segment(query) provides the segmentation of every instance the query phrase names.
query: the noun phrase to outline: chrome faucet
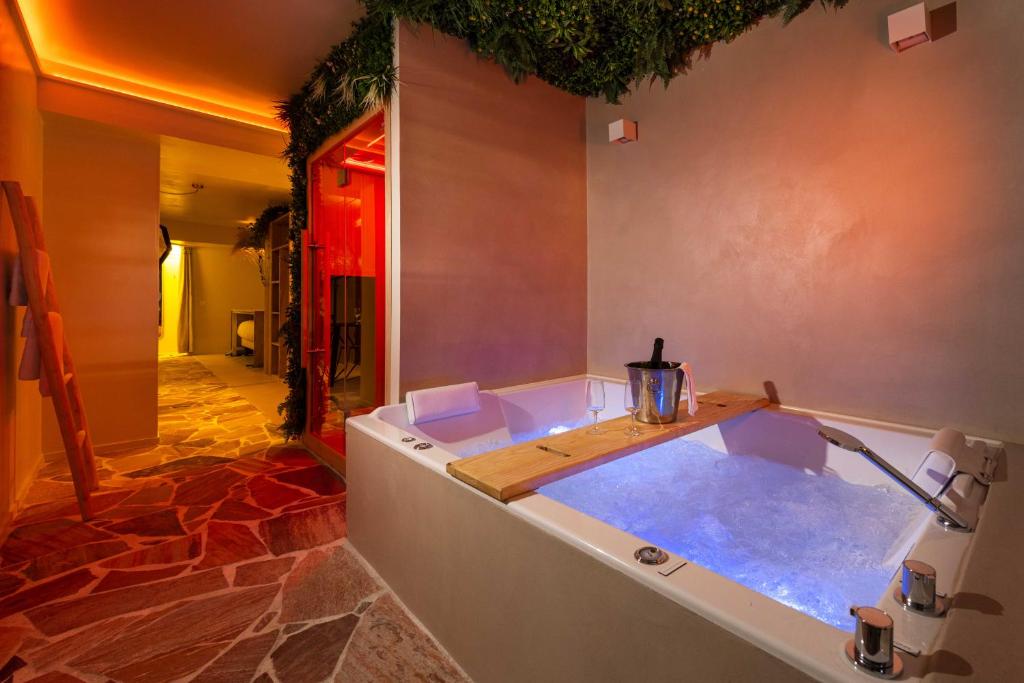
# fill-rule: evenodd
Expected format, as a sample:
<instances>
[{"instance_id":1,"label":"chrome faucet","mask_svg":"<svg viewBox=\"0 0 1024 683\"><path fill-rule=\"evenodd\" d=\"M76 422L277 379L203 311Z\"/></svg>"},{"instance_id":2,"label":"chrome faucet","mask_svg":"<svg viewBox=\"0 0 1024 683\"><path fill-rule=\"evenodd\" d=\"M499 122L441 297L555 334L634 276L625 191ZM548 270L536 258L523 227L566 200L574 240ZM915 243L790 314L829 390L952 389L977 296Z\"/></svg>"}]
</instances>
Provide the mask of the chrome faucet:
<instances>
[{"instance_id":1,"label":"chrome faucet","mask_svg":"<svg viewBox=\"0 0 1024 683\"><path fill-rule=\"evenodd\" d=\"M858 453L866 458L916 497L930 509L936 513L941 524L948 528L961 531L972 531L970 524L961 516L947 507L936 497L930 496L910 479L855 437L835 428L821 425L818 430L819 435L830 443L846 450Z\"/></svg>"},{"instance_id":2,"label":"chrome faucet","mask_svg":"<svg viewBox=\"0 0 1024 683\"><path fill-rule=\"evenodd\" d=\"M857 668L880 678L897 678L903 673L903 661L895 652L894 627L892 618L885 612L877 608L866 606L855 606L850 608L850 614L856 618L854 638L846 643L845 649L847 656Z\"/></svg>"},{"instance_id":3,"label":"chrome faucet","mask_svg":"<svg viewBox=\"0 0 1024 683\"><path fill-rule=\"evenodd\" d=\"M928 616L937 617L943 616L949 607L950 601L948 597L937 593L936 588L936 570L929 564L914 559L905 559L902 564L902 570L901 583L894 591L893 597L900 606L909 611Z\"/></svg>"}]
</instances>

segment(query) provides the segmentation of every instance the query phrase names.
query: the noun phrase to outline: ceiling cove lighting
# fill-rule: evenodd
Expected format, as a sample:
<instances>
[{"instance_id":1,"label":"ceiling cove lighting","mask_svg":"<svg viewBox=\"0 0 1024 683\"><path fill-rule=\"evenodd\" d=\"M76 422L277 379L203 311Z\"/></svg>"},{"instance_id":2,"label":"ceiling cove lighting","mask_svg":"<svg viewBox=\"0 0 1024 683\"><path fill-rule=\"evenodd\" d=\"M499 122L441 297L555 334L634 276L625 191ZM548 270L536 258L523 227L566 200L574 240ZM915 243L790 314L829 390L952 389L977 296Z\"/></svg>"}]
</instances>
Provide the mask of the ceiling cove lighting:
<instances>
[{"instance_id":1,"label":"ceiling cove lighting","mask_svg":"<svg viewBox=\"0 0 1024 683\"><path fill-rule=\"evenodd\" d=\"M122 72L114 72L46 59L37 46L46 43L45 23L35 3L24 0L15 0L14 7L20 16L31 51L40 76L51 80L83 86L92 89L115 94L277 132L288 131L273 115L187 92L181 88L162 83L152 83L127 69Z\"/></svg>"},{"instance_id":2,"label":"ceiling cove lighting","mask_svg":"<svg viewBox=\"0 0 1024 683\"><path fill-rule=\"evenodd\" d=\"M368 161L364 161L352 158L348 158L343 161L343 165L352 167L363 168L380 172L384 172L385 168L383 165Z\"/></svg>"}]
</instances>

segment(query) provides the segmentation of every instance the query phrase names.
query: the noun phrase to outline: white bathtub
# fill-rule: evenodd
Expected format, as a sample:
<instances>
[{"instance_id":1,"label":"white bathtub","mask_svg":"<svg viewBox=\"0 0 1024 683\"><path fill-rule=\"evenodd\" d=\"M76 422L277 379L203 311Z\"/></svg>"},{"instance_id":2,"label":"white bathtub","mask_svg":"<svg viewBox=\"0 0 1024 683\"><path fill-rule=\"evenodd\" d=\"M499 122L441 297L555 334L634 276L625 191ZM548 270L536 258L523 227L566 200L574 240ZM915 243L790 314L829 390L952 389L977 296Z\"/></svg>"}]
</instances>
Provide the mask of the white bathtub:
<instances>
[{"instance_id":1,"label":"white bathtub","mask_svg":"<svg viewBox=\"0 0 1024 683\"><path fill-rule=\"evenodd\" d=\"M691 562L664 576L688 558L673 556L662 566L640 565L633 552L647 542L536 492L503 504L446 475L445 465L456 457L504 445L513 436L585 420L583 376L484 393L481 413L410 427L404 405L384 407L348 422L349 530L351 541L471 676L478 681L673 679L712 680L867 680L866 675L853 669L841 651L851 632L827 624ZM824 442L816 434L816 424L833 425L859 438L910 477L929 451L930 431L796 409L772 407L684 437L723 452L754 455L818 473L829 472L853 483L899 488L865 459ZM897 551L936 567L939 593L954 595L974 535L939 528L929 513L912 526ZM921 657L902 654L908 679L920 678L946 621L904 612L892 598L898 575L873 600L894 618L896 643ZM986 488L960 473L943 500L968 519L981 525ZM622 383L606 379L607 405L603 420L621 415ZM973 439L976 453L998 454L999 444Z\"/></svg>"}]
</instances>

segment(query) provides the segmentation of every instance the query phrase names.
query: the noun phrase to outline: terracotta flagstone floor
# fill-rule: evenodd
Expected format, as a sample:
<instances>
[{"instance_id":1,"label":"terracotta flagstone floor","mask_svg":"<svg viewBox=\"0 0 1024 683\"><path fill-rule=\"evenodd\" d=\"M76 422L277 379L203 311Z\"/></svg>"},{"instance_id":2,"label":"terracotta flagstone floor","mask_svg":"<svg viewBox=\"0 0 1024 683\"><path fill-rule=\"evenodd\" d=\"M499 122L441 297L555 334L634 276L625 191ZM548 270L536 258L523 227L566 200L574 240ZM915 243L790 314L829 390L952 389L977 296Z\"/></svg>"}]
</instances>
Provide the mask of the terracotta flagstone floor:
<instances>
[{"instance_id":1,"label":"terracotta flagstone floor","mask_svg":"<svg viewBox=\"0 0 1024 683\"><path fill-rule=\"evenodd\" d=\"M0 680L70 683L76 681L160 681L312 683L318 681L466 681L465 676L349 548L346 539L346 484L302 449L283 445L274 425L193 359L161 360L160 445L97 458L102 487L94 494L97 516L87 524L79 521L66 465L46 464L0 551L0 665Z\"/></svg>"}]
</instances>

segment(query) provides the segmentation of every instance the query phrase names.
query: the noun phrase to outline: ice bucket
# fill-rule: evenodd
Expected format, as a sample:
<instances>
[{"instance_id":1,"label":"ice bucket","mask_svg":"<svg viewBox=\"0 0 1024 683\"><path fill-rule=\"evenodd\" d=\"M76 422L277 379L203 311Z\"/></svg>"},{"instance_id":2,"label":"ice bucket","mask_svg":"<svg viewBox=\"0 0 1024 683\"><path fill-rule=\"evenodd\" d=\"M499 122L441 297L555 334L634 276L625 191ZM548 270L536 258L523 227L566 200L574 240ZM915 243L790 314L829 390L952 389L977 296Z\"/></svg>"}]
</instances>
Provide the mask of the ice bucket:
<instances>
[{"instance_id":1,"label":"ice bucket","mask_svg":"<svg viewBox=\"0 0 1024 683\"><path fill-rule=\"evenodd\" d=\"M636 417L639 421L650 424L664 424L676 421L682 388L685 380L679 362L664 363L667 367L659 369L643 367L649 363L639 362L626 363L629 382L625 390L632 391L638 409Z\"/></svg>"}]
</instances>

